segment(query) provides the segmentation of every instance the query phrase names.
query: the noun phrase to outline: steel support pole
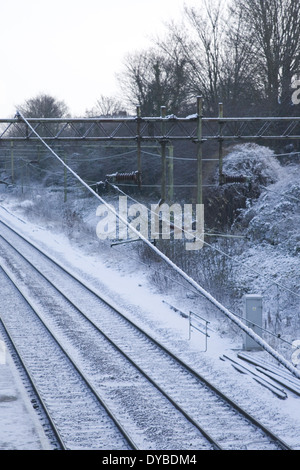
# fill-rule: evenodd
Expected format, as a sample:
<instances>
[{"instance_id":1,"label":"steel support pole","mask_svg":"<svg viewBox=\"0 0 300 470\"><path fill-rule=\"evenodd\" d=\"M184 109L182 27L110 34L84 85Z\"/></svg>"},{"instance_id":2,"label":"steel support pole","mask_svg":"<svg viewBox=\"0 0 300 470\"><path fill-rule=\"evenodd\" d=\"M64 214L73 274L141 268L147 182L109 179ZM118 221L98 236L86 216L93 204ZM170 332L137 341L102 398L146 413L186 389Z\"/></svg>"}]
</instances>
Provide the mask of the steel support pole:
<instances>
[{"instance_id":1,"label":"steel support pole","mask_svg":"<svg viewBox=\"0 0 300 470\"><path fill-rule=\"evenodd\" d=\"M68 202L67 201L67 170L66 166L65 166L64 167L64 203ZM67 157L65 153L64 160L63 158L65 165L68 165L67 164Z\"/></svg>"},{"instance_id":2,"label":"steel support pole","mask_svg":"<svg viewBox=\"0 0 300 470\"><path fill-rule=\"evenodd\" d=\"M202 188L203 184L202 165L202 129L203 107L203 99L200 95L197 98L197 204L202 204L203 202Z\"/></svg>"},{"instance_id":3,"label":"steel support pole","mask_svg":"<svg viewBox=\"0 0 300 470\"><path fill-rule=\"evenodd\" d=\"M11 174L12 184L14 184L14 178L15 180L14 175L14 143L12 140L11 145Z\"/></svg>"},{"instance_id":4,"label":"steel support pole","mask_svg":"<svg viewBox=\"0 0 300 470\"><path fill-rule=\"evenodd\" d=\"M219 184L221 185L223 182L223 142L222 133L223 125L220 121L219 123ZM223 104L224 103L219 103L219 118L222 119L224 115Z\"/></svg>"},{"instance_id":5,"label":"steel support pole","mask_svg":"<svg viewBox=\"0 0 300 470\"><path fill-rule=\"evenodd\" d=\"M111 212L122 222L153 251L170 266L213 305L242 330L258 343L265 350L287 369L294 374L296 378L300 379L300 371L269 345L258 335L251 329L246 326L243 321L239 320L235 314L230 311L193 279L163 253L149 240L135 228L130 225L127 220L123 218L120 214L87 184L71 167L67 166L64 162L34 129L30 125L30 128L35 135L52 154L79 182ZM24 122L29 124L25 117L20 112L20 116Z\"/></svg>"},{"instance_id":6,"label":"steel support pole","mask_svg":"<svg viewBox=\"0 0 300 470\"><path fill-rule=\"evenodd\" d=\"M167 168L166 161L166 150L165 129L165 123L166 122L162 121L161 130L162 137L161 144L161 172L162 170L161 179L161 201L165 203L166 197L166 172ZM166 115L166 107L162 105L161 110L161 118L165 119Z\"/></svg>"},{"instance_id":7,"label":"steel support pole","mask_svg":"<svg viewBox=\"0 0 300 470\"><path fill-rule=\"evenodd\" d=\"M21 163L21 191L23 195L24 192L24 166L25 164L23 160Z\"/></svg>"},{"instance_id":8,"label":"steel support pole","mask_svg":"<svg viewBox=\"0 0 300 470\"><path fill-rule=\"evenodd\" d=\"M173 158L174 154L173 149L173 145L170 144L168 147L168 177L169 189L168 194L169 202L173 203L174 193L174 160Z\"/></svg>"},{"instance_id":9,"label":"steel support pole","mask_svg":"<svg viewBox=\"0 0 300 470\"><path fill-rule=\"evenodd\" d=\"M136 109L137 115L137 170L141 176L141 108L139 104ZM140 180L139 181L139 188L141 187Z\"/></svg>"}]
</instances>

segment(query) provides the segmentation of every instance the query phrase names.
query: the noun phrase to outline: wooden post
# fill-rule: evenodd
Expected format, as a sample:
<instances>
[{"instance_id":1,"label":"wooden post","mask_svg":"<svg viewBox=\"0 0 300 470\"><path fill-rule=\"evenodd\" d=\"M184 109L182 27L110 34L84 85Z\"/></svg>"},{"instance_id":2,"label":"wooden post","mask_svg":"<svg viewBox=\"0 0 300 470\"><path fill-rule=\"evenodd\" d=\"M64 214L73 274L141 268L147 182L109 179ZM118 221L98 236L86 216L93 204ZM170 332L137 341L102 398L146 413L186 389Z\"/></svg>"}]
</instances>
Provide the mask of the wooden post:
<instances>
[{"instance_id":1,"label":"wooden post","mask_svg":"<svg viewBox=\"0 0 300 470\"><path fill-rule=\"evenodd\" d=\"M223 126L221 122L219 124L219 170L219 184L221 185L223 182L223 145L222 130ZM223 109L223 103L219 103L219 118L222 119L224 114Z\"/></svg>"},{"instance_id":2,"label":"wooden post","mask_svg":"<svg viewBox=\"0 0 300 470\"><path fill-rule=\"evenodd\" d=\"M166 150L165 129L165 123L166 122L162 121L161 131L162 135L161 148L161 164L162 168L161 183L161 198L162 204L166 199ZM161 118L165 119L166 115L166 107L162 105L161 110Z\"/></svg>"},{"instance_id":3,"label":"wooden post","mask_svg":"<svg viewBox=\"0 0 300 470\"><path fill-rule=\"evenodd\" d=\"M203 106L203 99L200 95L197 98L197 204L202 204L203 200L202 187L202 128Z\"/></svg>"}]
</instances>

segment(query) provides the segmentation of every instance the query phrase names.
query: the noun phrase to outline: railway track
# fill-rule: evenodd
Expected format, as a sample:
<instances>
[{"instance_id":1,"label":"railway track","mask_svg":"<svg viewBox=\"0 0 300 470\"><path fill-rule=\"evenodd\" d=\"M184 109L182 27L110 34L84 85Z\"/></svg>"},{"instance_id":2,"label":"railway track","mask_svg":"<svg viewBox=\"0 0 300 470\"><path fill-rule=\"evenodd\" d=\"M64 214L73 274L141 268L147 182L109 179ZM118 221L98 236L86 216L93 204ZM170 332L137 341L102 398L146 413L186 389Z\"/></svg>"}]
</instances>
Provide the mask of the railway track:
<instances>
[{"instance_id":1,"label":"railway track","mask_svg":"<svg viewBox=\"0 0 300 470\"><path fill-rule=\"evenodd\" d=\"M58 431L50 416L42 398L32 378L30 373L19 352L17 347L8 330L3 320L0 317L0 333L2 338L5 338L6 345L16 366L21 379L26 388L26 392L30 400L31 405L38 414L39 419L42 425L45 435L53 449L65 449L64 444Z\"/></svg>"},{"instance_id":2,"label":"railway track","mask_svg":"<svg viewBox=\"0 0 300 470\"><path fill-rule=\"evenodd\" d=\"M33 382L37 384L44 402L63 442L60 447L67 448L140 449L146 450L253 449L261 450L290 449L287 444L247 413L210 383L131 321L111 302L75 276L20 234L1 221L0 226L0 254L2 286L15 297L16 306L12 309L2 307L0 311L9 332L30 372Z\"/></svg>"},{"instance_id":3,"label":"railway track","mask_svg":"<svg viewBox=\"0 0 300 470\"><path fill-rule=\"evenodd\" d=\"M101 436L110 434L112 449L128 449L136 448L124 431L123 439L117 429L119 424L113 417L109 420L109 414L97 393L84 374L60 344L53 333L27 302L23 302L24 297L20 295L15 301L16 305L22 306L22 310L18 310L18 317L12 320L8 318L5 323L5 330L10 339L11 344L22 362L23 371L30 380L42 406L41 412L45 412L49 420L48 424L55 434L58 447L62 449L87 448L94 443L98 449L103 445ZM3 270L0 276L4 283ZM15 288L10 293L15 296ZM72 435L70 439L70 431L72 427Z\"/></svg>"}]
</instances>

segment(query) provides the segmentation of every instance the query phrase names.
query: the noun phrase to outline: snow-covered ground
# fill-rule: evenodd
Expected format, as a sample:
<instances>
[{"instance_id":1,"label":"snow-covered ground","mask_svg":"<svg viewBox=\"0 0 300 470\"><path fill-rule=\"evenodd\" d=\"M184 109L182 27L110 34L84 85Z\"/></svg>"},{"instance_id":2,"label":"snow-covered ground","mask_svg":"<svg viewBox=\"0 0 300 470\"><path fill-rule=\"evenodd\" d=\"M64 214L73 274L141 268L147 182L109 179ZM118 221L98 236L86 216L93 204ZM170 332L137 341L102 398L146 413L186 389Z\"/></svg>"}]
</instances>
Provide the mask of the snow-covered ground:
<instances>
[{"instance_id":1,"label":"snow-covered ground","mask_svg":"<svg viewBox=\"0 0 300 470\"><path fill-rule=\"evenodd\" d=\"M41 425L29 399L23 384L20 379L18 372L7 350L2 356L0 364L0 450L47 450L51 448L45 436Z\"/></svg>"},{"instance_id":2,"label":"snow-covered ground","mask_svg":"<svg viewBox=\"0 0 300 470\"><path fill-rule=\"evenodd\" d=\"M247 200L245 209L241 210L239 215L234 224L234 228L239 232L246 235L249 239L237 253L233 255L235 262L232 273L233 278L237 280L237 294L246 293L259 293L264 296L265 319L265 327L290 342L300 337L300 199L299 164L293 162L292 158L290 164L279 164L280 158L275 159L273 153L270 149L251 144L239 146L228 156L224 168L229 172L232 167L236 172L252 176L256 188L257 198ZM284 344L269 337L270 341L285 354L290 355L290 351L285 349Z\"/></svg>"},{"instance_id":3,"label":"snow-covered ground","mask_svg":"<svg viewBox=\"0 0 300 470\"><path fill-rule=\"evenodd\" d=\"M96 236L96 212L97 202L89 204L92 208L82 213L77 229L64 232L54 219L47 222L37 212L37 196L23 200L3 192L0 196L0 218L7 221L50 253L127 311L128 315L188 362L196 369L202 370L225 392L291 445L300 450L300 398L289 391L287 400L280 400L271 392L253 380L252 376L239 374L228 361L221 361L220 356L227 354L233 357L242 349L242 333L236 330L221 313L212 313L206 301L197 295L178 279L165 290L163 284L152 282L157 273L149 277L151 269L157 270L157 264L146 258L139 246L140 242L125 246L110 247L109 243L100 242ZM253 292L259 282L255 274L246 276L244 266L262 265L269 277L277 273L276 279L286 278L287 286L292 287L290 276L294 276L294 284L299 285L299 238L295 239L299 220L295 207L285 206L285 211L291 210L294 214L293 223L287 220L286 212L278 219L281 224L284 216L291 232L288 240L293 239L295 243L285 242L286 237L280 237L282 227L278 226L278 242L269 243L266 227L269 221L274 203L273 194L277 195L276 215L282 208L287 195L291 199L296 193L297 179L292 168L278 166L272 162L272 171L278 175L273 181L265 182L269 189L262 194L257 202L249 205L242 214L240 223L247 225L257 238L257 243L250 245L240 258L241 263L235 269L241 285ZM0 395L15 397L15 400L0 401L0 448L20 448L45 445L39 433L39 429L26 404L26 396L15 374L10 376L11 362L0 366L5 373L1 377L8 377L1 384ZM188 319L170 307L171 305L187 313L191 310L210 320L208 350L204 352L204 337L194 330L190 341ZM299 322L299 300L297 318L292 315L292 302L288 310L292 323ZM251 353L272 362L271 358L265 351ZM81 230L80 222L90 227L89 231ZM169 277L173 274L166 268L159 266ZM261 285L263 291L268 286L268 280ZM276 303L271 293L270 302ZM300 191L295 197L299 199ZM270 260L268 265L266 253ZM287 184L283 186L283 178Z\"/></svg>"}]
</instances>

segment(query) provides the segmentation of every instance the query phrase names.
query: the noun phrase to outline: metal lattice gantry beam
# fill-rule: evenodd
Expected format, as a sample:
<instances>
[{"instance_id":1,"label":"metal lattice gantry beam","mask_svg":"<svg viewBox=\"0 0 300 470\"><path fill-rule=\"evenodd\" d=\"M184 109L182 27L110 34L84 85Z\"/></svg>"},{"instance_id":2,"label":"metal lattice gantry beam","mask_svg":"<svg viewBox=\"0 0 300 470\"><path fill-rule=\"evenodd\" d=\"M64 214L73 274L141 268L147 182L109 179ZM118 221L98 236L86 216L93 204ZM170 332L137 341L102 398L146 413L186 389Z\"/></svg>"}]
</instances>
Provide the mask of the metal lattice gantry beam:
<instances>
[{"instance_id":1,"label":"metal lattice gantry beam","mask_svg":"<svg viewBox=\"0 0 300 470\"><path fill-rule=\"evenodd\" d=\"M21 116L24 122L35 135L38 140L49 150L58 162L63 165L66 171L73 175L74 178L106 207L116 218L133 232L143 242L175 271L212 304L243 331L248 335L260 346L272 356L296 377L300 380L300 371L292 364L288 361L268 344L258 335L234 314L219 302L214 297L195 281L163 253L149 240L139 231L134 227L119 213L98 194L69 166L59 156L44 140L37 132L26 118ZM202 99L198 98L197 106L198 116L201 116L202 108ZM197 134L199 142L201 140L202 132L202 128L198 124ZM164 110L162 110L162 114L164 114Z\"/></svg>"},{"instance_id":2,"label":"metal lattice gantry beam","mask_svg":"<svg viewBox=\"0 0 300 470\"><path fill-rule=\"evenodd\" d=\"M220 137L224 140L256 140L260 139L267 140L300 140L300 117L255 117L227 118L221 117L219 118L203 118L203 133L206 139L219 139Z\"/></svg>"},{"instance_id":3,"label":"metal lattice gantry beam","mask_svg":"<svg viewBox=\"0 0 300 470\"><path fill-rule=\"evenodd\" d=\"M162 201L166 196L167 178L166 147L171 143L178 141L195 143L197 151L197 203L202 204L203 144L208 141L219 141L219 183L222 184L230 182L223 173L223 145L225 141L284 140L288 141L300 140L300 117L250 117L230 118L224 117L222 104L220 103L218 117L203 117L203 98L198 95L196 113L184 118L173 115L167 115L165 107L161 106L161 115L157 117L141 117L141 107L137 106L136 115L129 117L105 118L24 118L19 112L13 119L0 119L0 143L6 141L16 142L37 141L42 138L44 142L52 143L57 142L123 142L135 142L137 150L137 171L141 172L141 150L143 143L152 142L160 143L161 148L161 189ZM173 167L169 178L172 182Z\"/></svg>"},{"instance_id":4,"label":"metal lattice gantry beam","mask_svg":"<svg viewBox=\"0 0 300 470\"><path fill-rule=\"evenodd\" d=\"M139 117L119 118L64 118L60 119L46 118L28 118L28 122L32 126L32 129L23 121L17 118L11 119L0 119L0 140L38 140L33 129L46 141L135 141L140 139L140 141L175 140L192 140L196 138L195 123L197 119L168 117L148 118Z\"/></svg>"},{"instance_id":5,"label":"metal lattice gantry beam","mask_svg":"<svg viewBox=\"0 0 300 470\"><path fill-rule=\"evenodd\" d=\"M48 118L28 118L28 122L37 133L46 141L135 141L188 140L198 142L199 119L201 121L202 133L202 140L250 140L264 139L269 140L300 140L300 117L254 117L228 118L219 116L215 118L207 118L197 113L185 118L181 118L173 115L156 117L143 117L139 115L133 117L119 118L64 118L60 119ZM37 140L36 135L24 121L16 116L12 119L0 119L0 140Z\"/></svg>"}]
</instances>

